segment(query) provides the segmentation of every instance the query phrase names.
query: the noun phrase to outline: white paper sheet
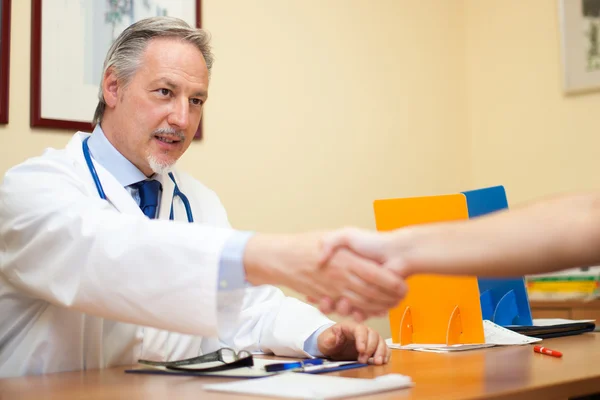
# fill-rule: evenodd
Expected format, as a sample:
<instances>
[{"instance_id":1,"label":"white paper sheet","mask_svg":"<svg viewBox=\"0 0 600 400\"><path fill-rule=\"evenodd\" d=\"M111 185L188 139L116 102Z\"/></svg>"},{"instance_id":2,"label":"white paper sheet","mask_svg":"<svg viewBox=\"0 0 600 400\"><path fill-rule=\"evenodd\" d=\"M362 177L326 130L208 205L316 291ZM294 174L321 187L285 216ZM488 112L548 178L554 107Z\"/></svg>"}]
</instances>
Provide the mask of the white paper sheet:
<instances>
[{"instance_id":1,"label":"white paper sheet","mask_svg":"<svg viewBox=\"0 0 600 400\"><path fill-rule=\"evenodd\" d=\"M270 377L225 383L203 385L204 390L254 395L261 396L268 396L303 399L335 399L406 388L413 386L411 378L400 374L388 374L372 379L349 378L323 375L317 375L293 373L285 373Z\"/></svg>"},{"instance_id":2,"label":"white paper sheet","mask_svg":"<svg viewBox=\"0 0 600 400\"><path fill-rule=\"evenodd\" d=\"M581 320L559 319L533 319L533 326L548 326L568 324L584 323L591 322L595 322L595 320Z\"/></svg>"},{"instance_id":3,"label":"white paper sheet","mask_svg":"<svg viewBox=\"0 0 600 400\"><path fill-rule=\"evenodd\" d=\"M451 352L471 350L491 347L500 345L504 346L515 345L521 345L533 343L541 341L543 339L529 337L512 331L502 327L488 320L484 320L483 323L485 340L485 344L461 344L449 346L445 344L413 344L402 346L391 342L391 339L387 339L386 342L390 348L394 349L411 350L433 352Z\"/></svg>"}]
</instances>

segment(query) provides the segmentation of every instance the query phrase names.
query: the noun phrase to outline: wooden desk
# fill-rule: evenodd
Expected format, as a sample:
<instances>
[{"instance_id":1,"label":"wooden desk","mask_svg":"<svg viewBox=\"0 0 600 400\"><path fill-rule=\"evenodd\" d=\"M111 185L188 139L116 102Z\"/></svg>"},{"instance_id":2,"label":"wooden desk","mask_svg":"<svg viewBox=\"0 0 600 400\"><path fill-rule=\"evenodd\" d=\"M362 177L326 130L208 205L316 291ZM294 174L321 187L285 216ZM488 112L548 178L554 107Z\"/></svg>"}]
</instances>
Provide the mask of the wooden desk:
<instances>
[{"instance_id":1,"label":"wooden desk","mask_svg":"<svg viewBox=\"0 0 600 400\"><path fill-rule=\"evenodd\" d=\"M370 378L393 372L410 375L417 385L413 388L360 398L377 400L392 399L561 399L600 392L600 333L590 333L578 336L545 340L547 347L563 351L564 357L560 359L534 353L531 346L503 347L449 354L424 353L394 350L390 364L384 366L363 368L335 373L340 376ZM0 380L0 399L96 399L254 399L258 397L238 396L202 391L202 385L209 382L224 382L226 379L125 374L122 367L102 370L64 373Z\"/></svg>"}]
</instances>

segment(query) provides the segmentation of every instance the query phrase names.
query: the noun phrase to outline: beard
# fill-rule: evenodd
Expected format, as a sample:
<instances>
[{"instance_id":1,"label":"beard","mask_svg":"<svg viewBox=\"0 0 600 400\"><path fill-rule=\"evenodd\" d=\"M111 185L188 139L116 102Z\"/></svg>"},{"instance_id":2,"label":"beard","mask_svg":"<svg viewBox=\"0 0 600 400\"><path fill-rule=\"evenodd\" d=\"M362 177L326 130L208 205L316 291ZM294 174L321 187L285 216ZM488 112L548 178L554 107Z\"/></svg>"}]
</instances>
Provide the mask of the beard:
<instances>
[{"instance_id":1,"label":"beard","mask_svg":"<svg viewBox=\"0 0 600 400\"><path fill-rule=\"evenodd\" d=\"M162 161L153 155L149 153L147 156L147 160L150 167L153 172L157 174L166 174L172 171L173 167L175 164L176 160L168 161ZM157 128L152 134L152 136L159 135L171 135L182 141L185 140L185 136L183 132L172 128Z\"/></svg>"},{"instance_id":2,"label":"beard","mask_svg":"<svg viewBox=\"0 0 600 400\"><path fill-rule=\"evenodd\" d=\"M152 171L156 174L162 175L163 174L167 174L172 171L176 161L168 161L160 160L150 153L147 157L148 163Z\"/></svg>"}]
</instances>

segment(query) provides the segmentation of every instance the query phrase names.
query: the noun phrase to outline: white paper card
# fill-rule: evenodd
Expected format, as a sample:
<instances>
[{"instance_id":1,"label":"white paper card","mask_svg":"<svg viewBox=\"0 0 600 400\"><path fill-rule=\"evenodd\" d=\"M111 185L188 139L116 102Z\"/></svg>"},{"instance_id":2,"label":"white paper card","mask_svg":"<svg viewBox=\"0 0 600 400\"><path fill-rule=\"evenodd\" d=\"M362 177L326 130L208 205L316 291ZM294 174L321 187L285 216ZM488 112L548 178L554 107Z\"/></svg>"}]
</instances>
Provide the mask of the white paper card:
<instances>
[{"instance_id":1,"label":"white paper card","mask_svg":"<svg viewBox=\"0 0 600 400\"><path fill-rule=\"evenodd\" d=\"M582 323L595 322L595 320L581 320L559 319L533 319L532 322L533 322L533 326L541 326L539 327L548 326L558 325L571 324Z\"/></svg>"},{"instance_id":2,"label":"white paper card","mask_svg":"<svg viewBox=\"0 0 600 400\"><path fill-rule=\"evenodd\" d=\"M486 344L503 345L520 345L540 342L542 339L526 336L500 326L488 320L483 320L485 341Z\"/></svg>"},{"instance_id":3,"label":"white paper card","mask_svg":"<svg viewBox=\"0 0 600 400\"><path fill-rule=\"evenodd\" d=\"M270 377L224 383L203 385L203 388L208 391L215 391L263 396L304 399L335 399L406 388L413 386L411 378L400 374L388 374L372 379L366 379L296 373L291 372Z\"/></svg>"}]
</instances>

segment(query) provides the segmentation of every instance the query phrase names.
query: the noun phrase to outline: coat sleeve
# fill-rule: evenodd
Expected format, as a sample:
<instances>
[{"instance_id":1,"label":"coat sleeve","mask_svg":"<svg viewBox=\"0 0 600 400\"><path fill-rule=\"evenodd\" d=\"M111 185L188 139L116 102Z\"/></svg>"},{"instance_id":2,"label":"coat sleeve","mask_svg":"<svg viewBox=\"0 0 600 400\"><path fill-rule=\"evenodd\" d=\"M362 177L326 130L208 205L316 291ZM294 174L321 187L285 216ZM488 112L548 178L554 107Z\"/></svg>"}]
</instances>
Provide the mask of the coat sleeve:
<instances>
[{"instance_id":1,"label":"coat sleeve","mask_svg":"<svg viewBox=\"0 0 600 400\"><path fill-rule=\"evenodd\" d=\"M219 294L219 326L220 340L226 345L238 349L271 353L282 356L297 357L311 356L304 351L305 341L318 329L325 325L334 323L315 308L292 297L285 296L281 290L273 286L263 285L242 291L227 292Z\"/></svg>"},{"instance_id":2,"label":"coat sleeve","mask_svg":"<svg viewBox=\"0 0 600 400\"><path fill-rule=\"evenodd\" d=\"M108 202L90 194L87 187L69 163L43 157L29 161L8 171L0 188L0 275L25 296L44 300L56 305L104 318L188 334L207 336L217 335L217 275L220 250L233 231L227 227L217 227L173 221L151 220L141 217L119 213Z\"/></svg>"}]
</instances>

